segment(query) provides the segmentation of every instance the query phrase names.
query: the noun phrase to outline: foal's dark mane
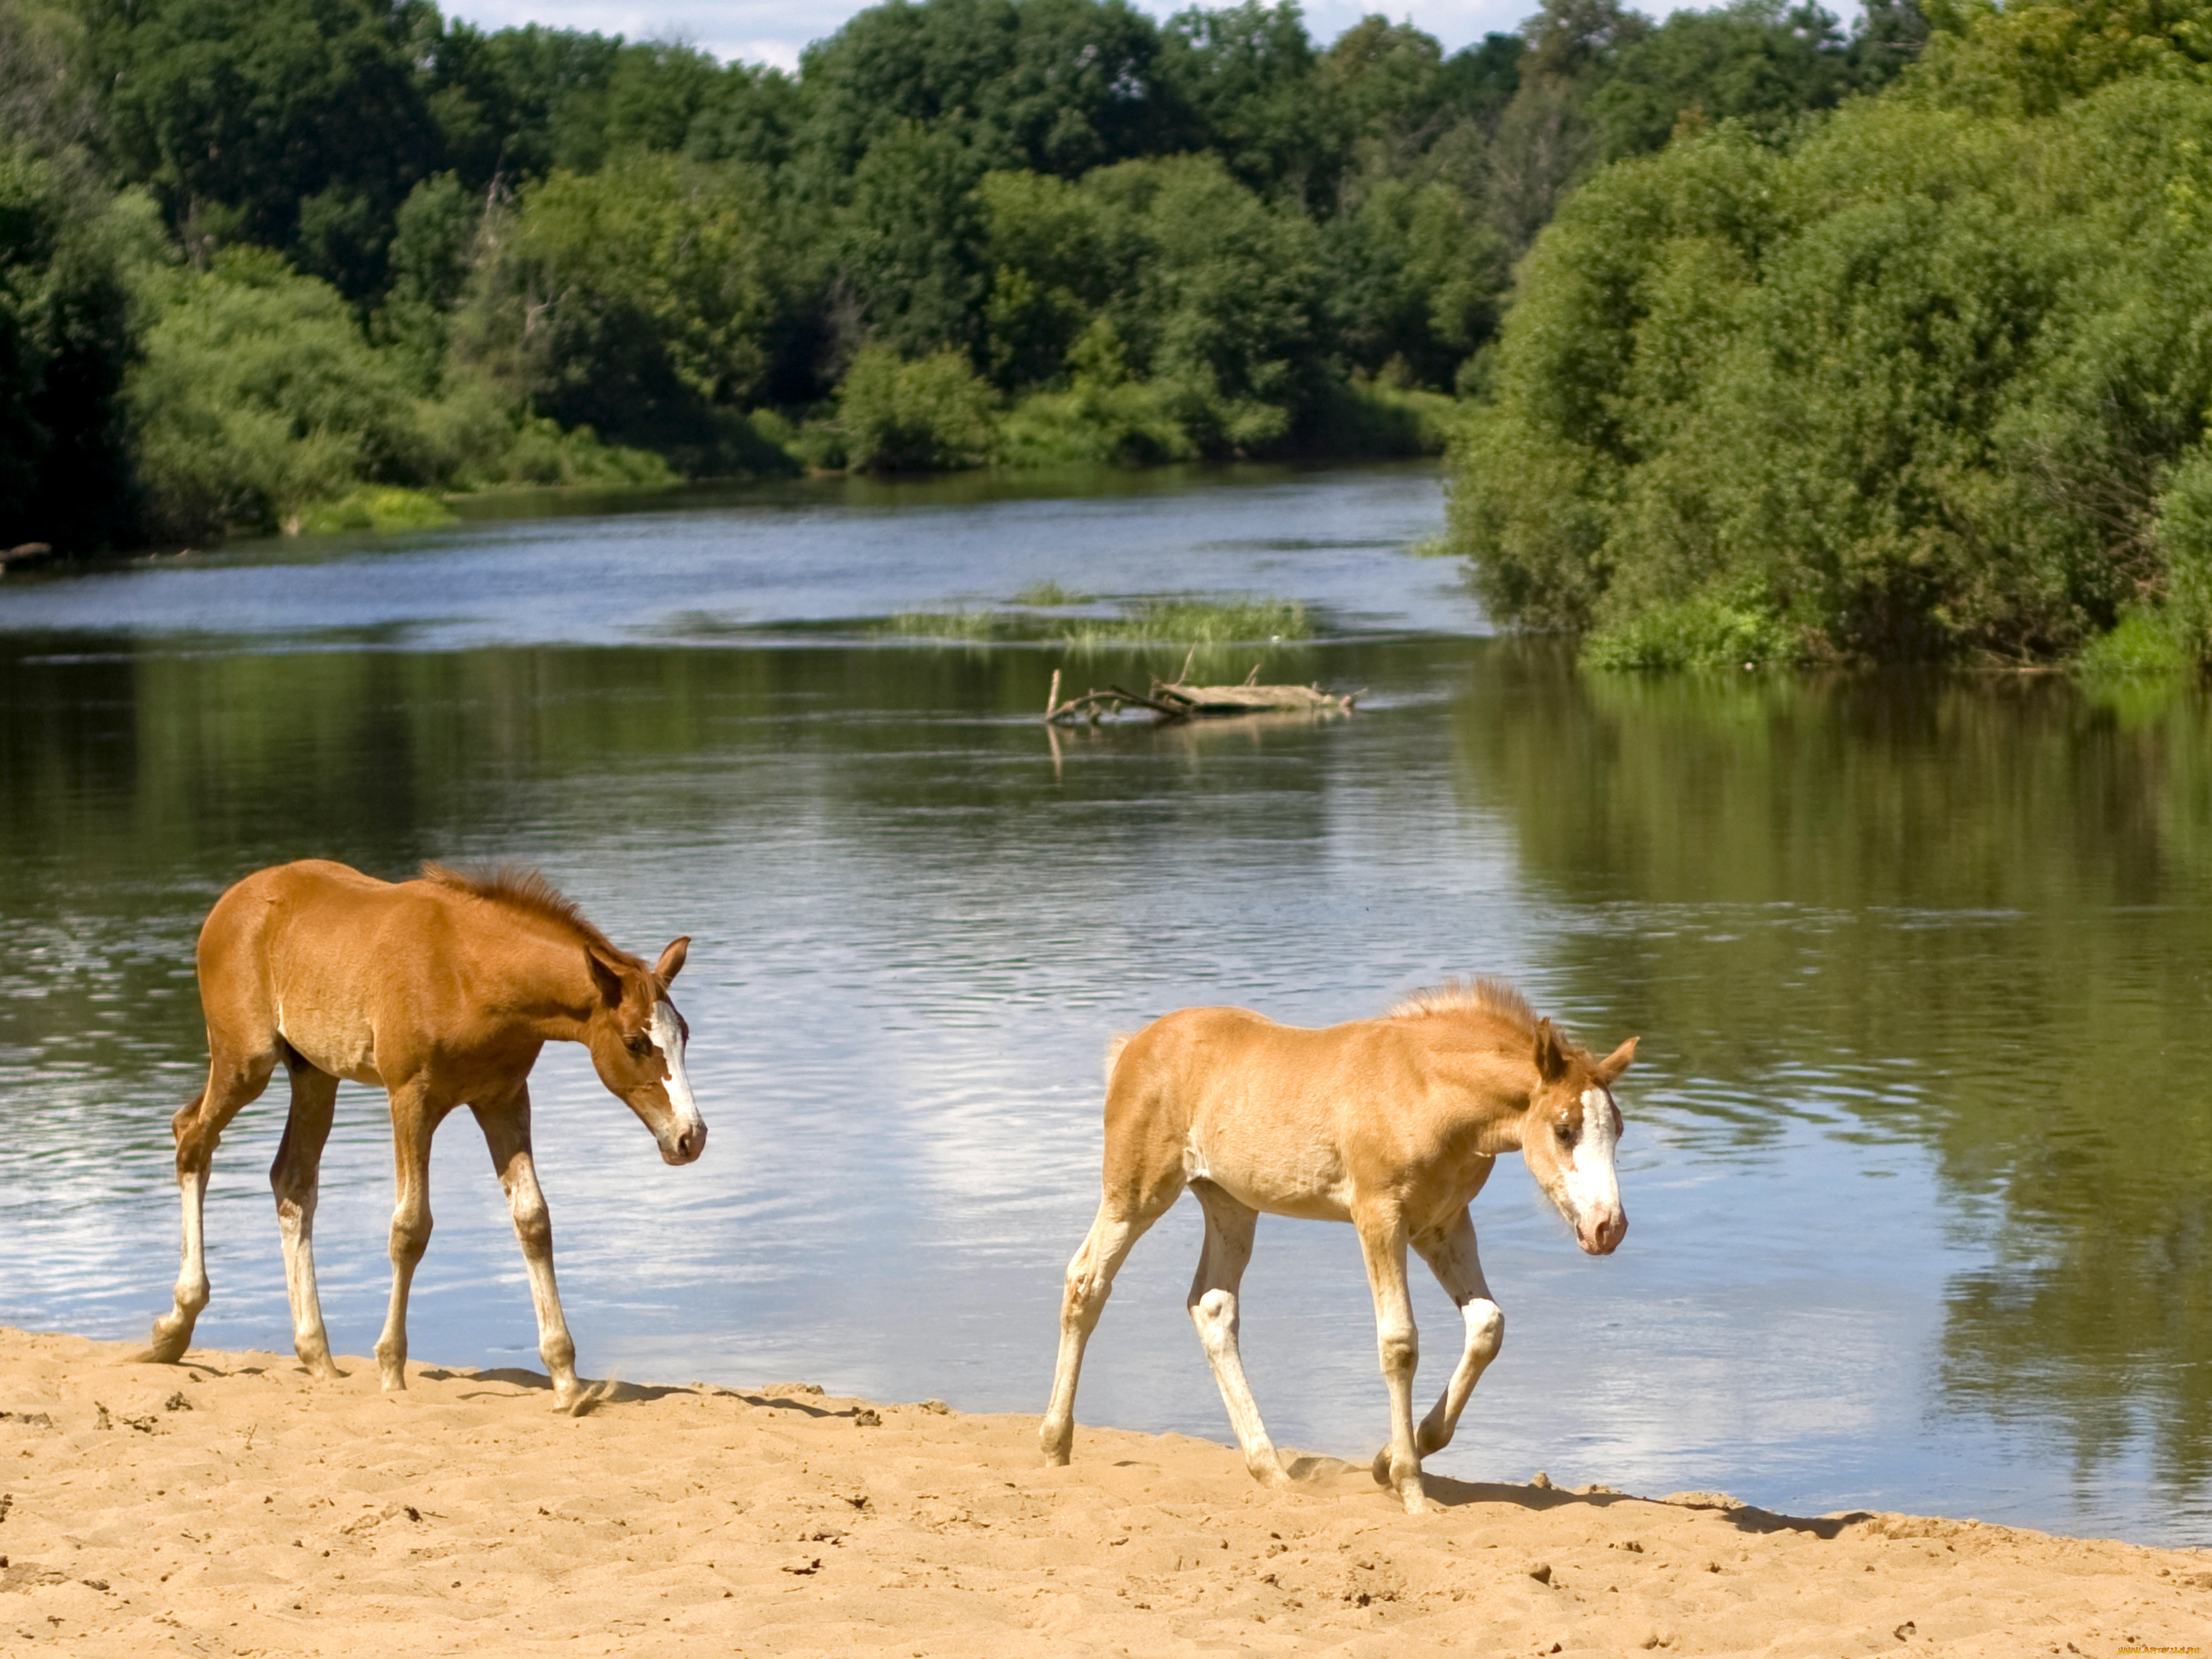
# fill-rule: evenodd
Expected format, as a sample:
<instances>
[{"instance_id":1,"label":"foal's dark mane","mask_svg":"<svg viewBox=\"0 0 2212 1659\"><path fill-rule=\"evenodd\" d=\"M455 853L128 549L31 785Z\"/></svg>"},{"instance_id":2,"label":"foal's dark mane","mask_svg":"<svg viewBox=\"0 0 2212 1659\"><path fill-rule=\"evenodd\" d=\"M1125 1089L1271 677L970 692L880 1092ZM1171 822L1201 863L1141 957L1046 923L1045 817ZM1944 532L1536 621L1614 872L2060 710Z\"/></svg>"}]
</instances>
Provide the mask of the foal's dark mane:
<instances>
[{"instance_id":1,"label":"foal's dark mane","mask_svg":"<svg viewBox=\"0 0 2212 1659\"><path fill-rule=\"evenodd\" d=\"M1383 1018L1420 1018L1462 1012L1487 1013L1507 1023L1533 1040L1538 1028L1538 1017L1521 993L1504 982L1492 979L1455 980L1414 992L1389 1009Z\"/></svg>"},{"instance_id":2,"label":"foal's dark mane","mask_svg":"<svg viewBox=\"0 0 2212 1659\"><path fill-rule=\"evenodd\" d=\"M539 871L524 866L503 866L487 872L458 871L426 860L420 871L423 880L569 927L578 933L586 945L603 950L620 962L635 960L630 953L620 949L581 914L579 905L559 891Z\"/></svg>"}]
</instances>

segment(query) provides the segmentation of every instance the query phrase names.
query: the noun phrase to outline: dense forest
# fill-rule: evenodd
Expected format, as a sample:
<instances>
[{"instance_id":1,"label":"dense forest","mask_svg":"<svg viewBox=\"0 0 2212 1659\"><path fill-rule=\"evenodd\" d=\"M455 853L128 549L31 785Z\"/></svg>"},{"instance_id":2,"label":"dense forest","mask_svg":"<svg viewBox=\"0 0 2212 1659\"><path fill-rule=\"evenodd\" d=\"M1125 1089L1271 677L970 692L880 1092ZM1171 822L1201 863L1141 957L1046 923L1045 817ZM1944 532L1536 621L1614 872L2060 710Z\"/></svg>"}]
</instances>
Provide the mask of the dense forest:
<instances>
[{"instance_id":1,"label":"dense forest","mask_svg":"<svg viewBox=\"0 0 2212 1659\"><path fill-rule=\"evenodd\" d=\"M1471 556L1493 614L1525 626L1585 631L1584 659L1627 667L1914 659L2022 662L2077 654L2091 669L2180 671L2212 653L2212 6L2197 0L1943 0L1922 54L1884 90L1773 139L1748 123L1720 122L1598 172L1570 198L1525 258L1493 363L1492 400L1473 414L1455 463L1453 546Z\"/></svg>"},{"instance_id":2,"label":"dense forest","mask_svg":"<svg viewBox=\"0 0 2212 1659\"><path fill-rule=\"evenodd\" d=\"M888 0L808 49L796 74L716 60L693 49L534 27L487 33L442 16L429 0L8 0L0 25L0 541L88 550L256 529L386 522L438 507L423 491L777 472L1433 450L1457 412L1486 398L1516 263L1584 179L1674 143L1781 165L1821 113L1893 82L1927 33L1910 0L1880 0L1850 33L1817 8L1756 0L1654 22L1608 0L1553 0L1522 29L1449 54L1419 29L1371 16L1323 49L1291 1L1185 11L1162 23L1117 0Z\"/></svg>"}]
</instances>

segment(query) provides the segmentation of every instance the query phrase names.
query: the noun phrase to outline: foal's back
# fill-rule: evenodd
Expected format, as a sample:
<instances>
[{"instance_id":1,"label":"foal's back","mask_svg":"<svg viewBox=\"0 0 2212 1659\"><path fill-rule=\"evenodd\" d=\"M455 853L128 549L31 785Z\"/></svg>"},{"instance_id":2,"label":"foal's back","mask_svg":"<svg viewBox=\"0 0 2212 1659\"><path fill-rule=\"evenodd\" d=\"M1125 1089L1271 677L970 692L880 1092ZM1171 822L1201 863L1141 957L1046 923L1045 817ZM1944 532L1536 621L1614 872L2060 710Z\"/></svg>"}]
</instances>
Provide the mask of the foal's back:
<instances>
[{"instance_id":1,"label":"foal's back","mask_svg":"<svg viewBox=\"0 0 2212 1659\"><path fill-rule=\"evenodd\" d=\"M392 1063L427 1048L472 1044L483 1038L481 969L461 895L430 881L388 883L329 860L302 860L255 872L223 894L204 924L198 945L198 981L210 1030L246 1043L279 1035L317 1068L362 1083L389 1082Z\"/></svg>"},{"instance_id":2,"label":"foal's back","mask_svg":"<svg viewBox=\"0 0 2212 1659\"><path fill-rule=\"evenodd\" d=\"M1256 1210L1299 1218L1346 1220L1362 1197L1413 1183L1431 1203L1463 1205L1486 1176L1494 1154L1483 1149L1483 1127L1493 1111L1514 1109L1504 1049L1510 1036L1472 1018L1389 1016L1316 1029L1285 1025L1243 1008L1190 1008L1161 1018L1127 1039L1112 1056L1104 1114L1106 1168L1142 1189L1206 1179Z\"/></svg>"}]
</instances>

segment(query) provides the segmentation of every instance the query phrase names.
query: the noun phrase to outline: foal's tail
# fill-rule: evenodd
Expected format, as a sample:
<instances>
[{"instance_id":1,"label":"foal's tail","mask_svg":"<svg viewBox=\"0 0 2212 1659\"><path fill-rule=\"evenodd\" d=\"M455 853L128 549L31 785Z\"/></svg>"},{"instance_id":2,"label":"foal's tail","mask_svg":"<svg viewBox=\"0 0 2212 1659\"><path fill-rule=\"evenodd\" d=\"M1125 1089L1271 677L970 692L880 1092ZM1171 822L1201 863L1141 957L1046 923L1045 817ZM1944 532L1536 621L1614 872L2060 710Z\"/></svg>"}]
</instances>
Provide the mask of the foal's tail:
<instances>
[{"instance_id":1,"label":"foal's tail","mask_svg":"<svg viewBox=\"0 0 2212 1659\"><path fill-rule=\"evenodd\" d=\"M1115 1067L1121 1054L1134 1034L1127 1032L1115 1034L1109 1040L1104 1051L1103 1067L1105 1080L1109 1089Z\"/></svg>"}]
</instances>

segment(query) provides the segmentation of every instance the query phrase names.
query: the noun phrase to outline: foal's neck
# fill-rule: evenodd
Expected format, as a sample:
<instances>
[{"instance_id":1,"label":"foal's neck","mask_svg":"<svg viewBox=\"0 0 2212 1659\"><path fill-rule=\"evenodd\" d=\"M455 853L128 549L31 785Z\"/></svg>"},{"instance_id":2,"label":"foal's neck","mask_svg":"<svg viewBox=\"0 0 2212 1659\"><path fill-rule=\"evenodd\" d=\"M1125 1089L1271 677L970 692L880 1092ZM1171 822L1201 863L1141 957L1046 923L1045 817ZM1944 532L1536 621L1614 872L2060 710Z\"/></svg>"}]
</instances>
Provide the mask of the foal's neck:
<instances>
[{"instance_id":1,"label":"foal's neck","mask_svg":"<svg viewBox=\"0 0 2212 1659\"><path fill-rule=\"evenodd\" d=\"M1439 1048L1431 1059L1438 1074L1449 1084L1463 1129L1484 1153L1493 1155L1522 1151L1526 1113L1540 1079L1533 1060L1521 1058L1508 1048L1486 1042Z\"/></svg>"},{"instance_id":2,"label":"foal's neck","mask_svg":"<svg viewBox=\"0 0 2212 1659\"><path fill-rule=\"evenodd\" d=\"M501 984L501 1001L508 1016L532 1030L541 1041L586 1042L592 1017L601 1006L600 992L589 968L584 943L565 931L544 927L520 930L501 941L496 974Z\"/></svg>"}]
</instances>

